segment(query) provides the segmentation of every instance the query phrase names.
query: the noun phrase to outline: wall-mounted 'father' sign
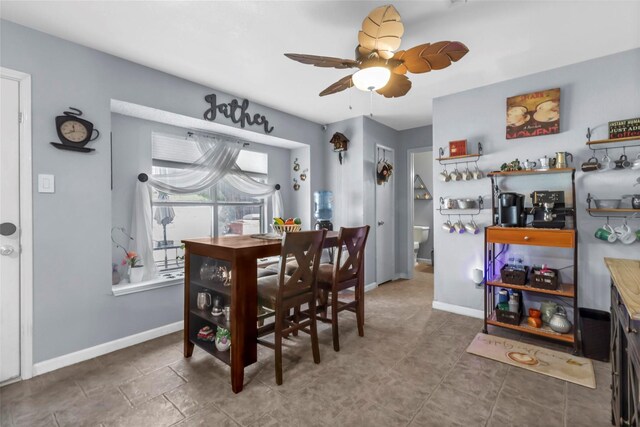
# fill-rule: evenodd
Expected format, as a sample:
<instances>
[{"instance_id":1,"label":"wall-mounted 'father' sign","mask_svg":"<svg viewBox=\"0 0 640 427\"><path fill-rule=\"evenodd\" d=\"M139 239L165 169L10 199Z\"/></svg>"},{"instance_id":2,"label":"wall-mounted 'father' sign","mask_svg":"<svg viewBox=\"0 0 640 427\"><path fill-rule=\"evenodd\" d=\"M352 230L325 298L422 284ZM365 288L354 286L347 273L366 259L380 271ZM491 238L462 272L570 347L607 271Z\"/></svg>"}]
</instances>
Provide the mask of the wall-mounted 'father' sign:
<instances>
[{"instance_id":1,"label":"wall-mounted 'father' sign","mask_svg":"<svg viewBox=\"0 0 640 427\"><path fill-rule=\"evenodd\" d=\"M239 123L242 128L247 124L251 126L254 125L258 126L263 124L264 132L268 134L272 132L274 128L273 126L269 127L269 123L265 116L257 113L252 115L247 112L249 105L249 101L245 99L240 104L237 99L235 99L228 103L224 103L218 104L216 94L209 94L204 97L205 100L211 107L204 112L204 120L213 121L216 119L217 113L219 113L230 119L235 123Z\"/></svg>"}]
</instances>

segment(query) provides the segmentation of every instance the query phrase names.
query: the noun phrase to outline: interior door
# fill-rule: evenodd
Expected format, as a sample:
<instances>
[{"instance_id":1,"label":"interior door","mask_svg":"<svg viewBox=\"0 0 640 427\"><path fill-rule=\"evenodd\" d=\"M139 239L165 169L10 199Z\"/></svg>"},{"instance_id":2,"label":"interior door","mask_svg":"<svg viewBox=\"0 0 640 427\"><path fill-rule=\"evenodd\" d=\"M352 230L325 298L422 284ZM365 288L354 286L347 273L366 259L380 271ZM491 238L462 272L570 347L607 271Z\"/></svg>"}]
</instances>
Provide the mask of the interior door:
<instances>
[{"instance_id":1,"label":"interior door","mask_svg":"<svg viewBox=\"0 0 640 427\"><path fill-rule=\"evenodd\" d=\"M2 77L0 91L1 95L0 108L0 194L0 382L20 376L20 289L19 274L20 270L19 245L19 102L19 82Z\"/></svg>"},{"instance_id":2,"label":"interior door","mask_svg":"<svg viewBox=\"0 0 640 427\"><path fill-rule=\"evenodd\" d=\"M395 268L395 257L394 244L395 240L394 221L394 177L392 176L389 181L381 185L376 185L376 283L381 284L393 279ZM377 146L377 152L378 160L383 159L393 165L394 163L394 153L391 149L381 146Z\"/></svg>"}]
</instances>

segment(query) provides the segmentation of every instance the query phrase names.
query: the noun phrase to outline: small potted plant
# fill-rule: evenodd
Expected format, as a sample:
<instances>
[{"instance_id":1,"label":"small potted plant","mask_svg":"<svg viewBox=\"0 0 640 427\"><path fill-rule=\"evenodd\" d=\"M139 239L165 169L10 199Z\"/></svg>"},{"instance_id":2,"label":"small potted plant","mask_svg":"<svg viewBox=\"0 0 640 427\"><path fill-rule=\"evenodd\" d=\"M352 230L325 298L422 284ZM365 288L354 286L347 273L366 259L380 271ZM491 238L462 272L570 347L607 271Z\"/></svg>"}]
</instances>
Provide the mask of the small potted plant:
<instances>
[{"instance_id":1,"label":"small potted plant","mask_svg":"<svg viewBox=\"0 0 640 427\"><path fill-rule=\"evenodd\" d=\"M230 331L224 328L217 327L215 343L216 348L220 351L226 351L231 347L231 342Z\"/></svg>"},{"instance_id":2,"label":"small potted plant","mask_svg":"<svg viewBox=\"0 0 640 427\"><path fill-rule=\"evenodd\" d=\"M122 262L123 265L128 265L129 269L129 283L137 283L142 281L144 271L143 266L139 257L136 252L128 251L126 257Z\"/></svg>"}]
</instances>

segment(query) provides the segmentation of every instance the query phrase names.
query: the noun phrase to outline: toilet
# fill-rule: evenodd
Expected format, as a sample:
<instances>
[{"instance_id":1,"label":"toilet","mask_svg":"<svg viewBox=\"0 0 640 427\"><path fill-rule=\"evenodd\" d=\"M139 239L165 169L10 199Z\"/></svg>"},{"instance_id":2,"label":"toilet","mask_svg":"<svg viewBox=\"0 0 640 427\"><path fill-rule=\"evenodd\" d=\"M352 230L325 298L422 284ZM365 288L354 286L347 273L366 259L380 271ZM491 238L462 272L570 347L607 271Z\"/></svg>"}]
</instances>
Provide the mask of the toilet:
<instances>
[{"instance_id":1,"label":"toilet","mask_svg":"<svg viewBox=\"0 0 640 427\"><path fill-rule=\"evenodd\" d=\"M427 241L429 237L430 226L424 226L414 225L413 228L414 252L414 264L417 263L417 256L419 249L419 245Z\"/></svg>"}]
</instances>

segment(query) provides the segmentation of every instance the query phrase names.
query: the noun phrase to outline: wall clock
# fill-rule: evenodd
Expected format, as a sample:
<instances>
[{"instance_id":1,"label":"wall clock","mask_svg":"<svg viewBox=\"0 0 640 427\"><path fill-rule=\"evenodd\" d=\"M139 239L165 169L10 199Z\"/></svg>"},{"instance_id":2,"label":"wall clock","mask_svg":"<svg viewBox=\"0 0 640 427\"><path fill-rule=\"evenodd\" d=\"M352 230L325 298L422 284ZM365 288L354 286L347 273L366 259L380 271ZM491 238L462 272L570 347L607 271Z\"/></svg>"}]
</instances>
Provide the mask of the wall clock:
<instances>
[{"instance_id":1,"label":"wall clock","mask_svg":"<svg viewBox=\"0 0 640 427\"><path fill-rule=\"evenodd\" d=\"M55 117L56 129L59 138L62 143L58 143L50 142L55 148L84 152L90 152L95 150L84 146L88 143L98 138L100 134L98 130L94 128L93 123L79 117L83 114L81 110L72 107L68 108L73 111L65 111L63 115Z\"/></svg>"}]
</instances>

